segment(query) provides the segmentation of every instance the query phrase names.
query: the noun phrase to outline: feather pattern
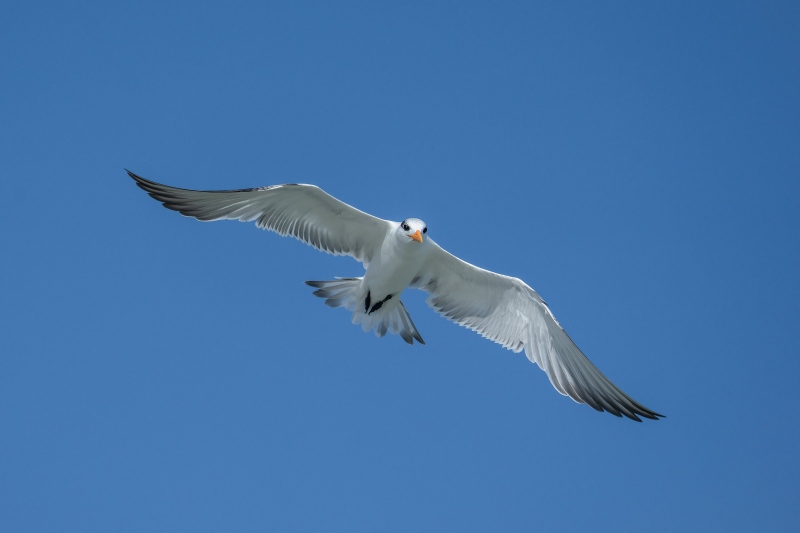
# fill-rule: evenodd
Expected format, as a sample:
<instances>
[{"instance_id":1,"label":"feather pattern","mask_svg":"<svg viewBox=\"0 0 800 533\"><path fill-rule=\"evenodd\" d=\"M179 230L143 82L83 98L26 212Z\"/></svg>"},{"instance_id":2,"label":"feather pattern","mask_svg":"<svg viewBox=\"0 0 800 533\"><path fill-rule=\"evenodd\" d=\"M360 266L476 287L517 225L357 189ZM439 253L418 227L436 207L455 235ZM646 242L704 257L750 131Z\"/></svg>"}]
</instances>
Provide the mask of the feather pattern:
<instances>
[{"instance_id":1,"label":"feather pattern","mask_svg":"<svg viewBox=\"0 0 800 533\"><path fill-rule=\"evenodd\" d=\"M448 253L429 239L433 248L424 269L412 285L429 293L427 303L443 317L472 330L514 352L525 351L526 356L546 372L553 386L562 394L596 409L640 421L639 416L655 420L663 416L638 403L612 383L580 350L557 321L540 295L519 279L495 273L472 265Z\"/></svg>"},{"instance_id":2,"label":"feather pattern","mask_svg":"<svg viewBox=\"0 0 800 533\"><path fill-rule=\"evenodd\" d=\"M374 254L378 251L391 226L389 222L358 210L340 201L313 185L289 184L249 189L217 191L200 191L175 188L148 180L128 171L139 187L168 208L202 221L229 219L246 222L255 221L258 227L276 232L282 236L291 236L319 250L335 255L348 255L367 265Z\"/></svg>"}]
</instances>

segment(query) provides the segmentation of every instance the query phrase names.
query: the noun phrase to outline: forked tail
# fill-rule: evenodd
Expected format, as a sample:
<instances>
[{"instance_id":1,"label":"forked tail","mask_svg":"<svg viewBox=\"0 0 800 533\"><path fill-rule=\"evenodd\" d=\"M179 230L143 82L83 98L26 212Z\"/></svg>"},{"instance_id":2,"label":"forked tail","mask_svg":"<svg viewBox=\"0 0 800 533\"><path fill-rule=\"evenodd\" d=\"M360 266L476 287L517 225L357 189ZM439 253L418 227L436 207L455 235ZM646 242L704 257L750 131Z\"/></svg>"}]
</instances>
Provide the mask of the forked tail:
<instances>
[{"instance_id":1,"label":"forked tail","mask_svg":"<svg viewBox=\"0 0 800 533\"><path fill-rule=\"evenodd\" d=\"M371 311L365 308L364 302L361 302L358 294L362 278L338 278L330 281L305 281L307 285L316 288L314 295L325 299L325 304L331 307L343 307L353 313L352 322L356 324L361 324L363 331L374 330L377 337L383 337L387 332L399 335L407 344L412 344L415 339L421 344L425 344L403 304L399 299L389 300L383 305L377 306Z\"/></svg>"}]
</instances>

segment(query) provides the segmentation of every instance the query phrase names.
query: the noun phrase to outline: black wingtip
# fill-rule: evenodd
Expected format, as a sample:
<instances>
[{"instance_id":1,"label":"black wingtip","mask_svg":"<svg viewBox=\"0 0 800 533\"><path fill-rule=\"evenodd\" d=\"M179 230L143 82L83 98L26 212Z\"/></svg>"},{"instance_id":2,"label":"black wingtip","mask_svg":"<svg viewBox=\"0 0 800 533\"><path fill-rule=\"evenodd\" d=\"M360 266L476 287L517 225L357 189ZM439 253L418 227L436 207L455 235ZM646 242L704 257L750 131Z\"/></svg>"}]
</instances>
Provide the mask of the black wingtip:
<instances>
[{"instance_id":1,"label":"black wingtip","mask_svg":"<svg viewBox=\"0 0 800 533\"><path fill-rule=\"evenodd\" d=\"M127 174L140 185L143 183L145 183L149 181L136 174L126 168L127 169L124 169Z\"/></svg>"},{"instance_id":2,"label":"black wingtip","mask_svg":"<svg viewBox=\"0 0 800 533\"><path fill-rule=\"evenodd\" d=\"M629 419L632 419L638 422L643 422L637 415L647 419L656 421L662 418L666 418L666 416L653 411L647 410L645 411L636 411L633 417L626 415Z\"/></svg>"}]
</instances>

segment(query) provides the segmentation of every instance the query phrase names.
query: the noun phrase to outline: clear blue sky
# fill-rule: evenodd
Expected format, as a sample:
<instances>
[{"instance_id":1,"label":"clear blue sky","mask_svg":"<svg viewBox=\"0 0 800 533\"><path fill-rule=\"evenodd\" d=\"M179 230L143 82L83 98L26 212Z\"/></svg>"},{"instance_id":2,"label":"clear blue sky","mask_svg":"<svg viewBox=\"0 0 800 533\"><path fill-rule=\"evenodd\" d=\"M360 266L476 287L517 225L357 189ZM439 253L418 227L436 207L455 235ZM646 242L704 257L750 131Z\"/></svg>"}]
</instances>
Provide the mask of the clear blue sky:
<instances>
[{"instance_id":1,"label":"clear blue sky","mask_svg":"<svg viewBox=\"0 0 800 533\"><path fill-rule=\"evenodd\" d=\"M800 9L796 2L403 3L253 2L32 2L7 3L0 21L0 150L3 235L0 268L0 529L11 531L791 531L800 523L798 300L800 296ZM362 274L361 266L238 222L200 223L164 209L134 186L125 167L151 179L187 188L226 189L294 182L315 183L342 200L385 219L423 218L437 243L473 264L522 278L540 292L578 344L607 375L635 398L669 418L640 424L594 411L558 395L536 365L430 312L418 290L403 297L427 345L410 347L396 337L378 339L350 324L347 312L326 308L302 281Z\"/></svg>"}]
</instances>

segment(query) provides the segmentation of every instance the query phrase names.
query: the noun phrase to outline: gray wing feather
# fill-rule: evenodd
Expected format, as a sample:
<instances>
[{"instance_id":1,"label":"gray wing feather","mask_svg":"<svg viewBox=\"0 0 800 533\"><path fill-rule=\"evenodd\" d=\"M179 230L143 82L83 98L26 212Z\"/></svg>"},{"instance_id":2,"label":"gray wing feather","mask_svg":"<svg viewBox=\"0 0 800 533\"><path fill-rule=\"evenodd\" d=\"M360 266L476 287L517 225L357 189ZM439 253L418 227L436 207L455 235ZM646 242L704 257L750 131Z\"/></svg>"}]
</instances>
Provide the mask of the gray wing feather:
<instances>
[{"instance_id":1,"label":"gray wing feather","mask_svg":"<svg viewBox=\"0 0 800 533\"><path fill-rule=\"evenodd\" d=\"M259 228L271 230L283 236L291 236L322 251L335 255L348 255L366 264L379 249L389 227L389 222L360 211L340 201L313 185L293 184L278 185L260 188L218 191L199 191L176 188L154 182L127 171L140 187L166 207L202 221L229 219L247 222L254 221Z\"/></svg>"},{"instance_id":2,"label":"gray wing feather","mask_svg":"<svg viewBox=\"0 0 800 533\"><path fill-rule=\"evenodd\" d=\"M645 407L631 398L610 381L580 350L557 321L542 298L521 280L484 270L459 259L430 241L433 249L423 272L413 285L429 293L427 303L442 316L472 330L514 352L525 351L526 356L546 372L553 386L562 394L596 409L640 421L639 416L655 420L663 416Z\"/></svg>"}]
</instances>

